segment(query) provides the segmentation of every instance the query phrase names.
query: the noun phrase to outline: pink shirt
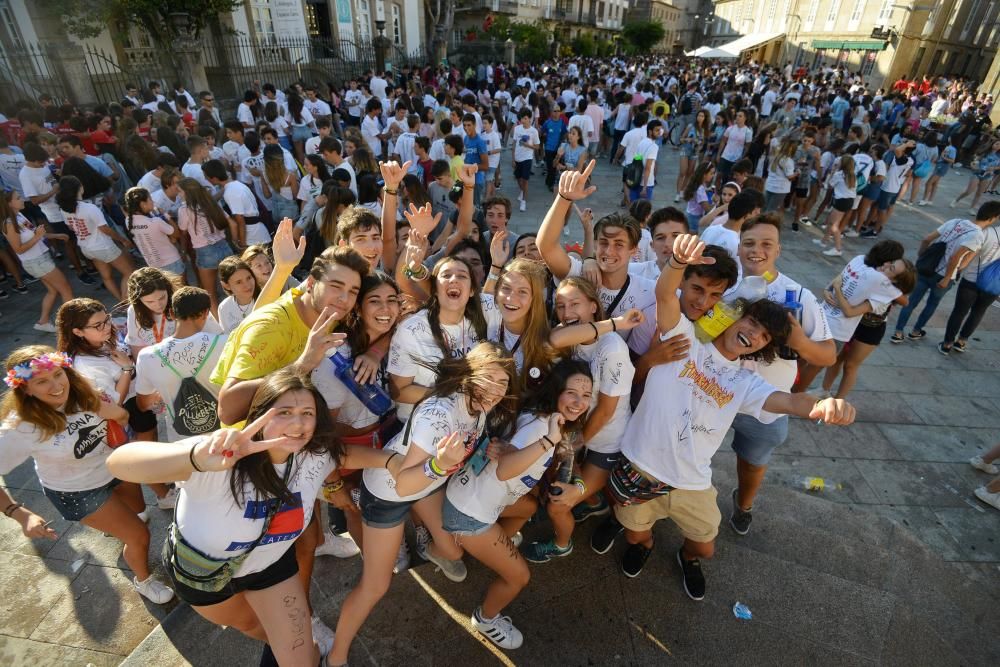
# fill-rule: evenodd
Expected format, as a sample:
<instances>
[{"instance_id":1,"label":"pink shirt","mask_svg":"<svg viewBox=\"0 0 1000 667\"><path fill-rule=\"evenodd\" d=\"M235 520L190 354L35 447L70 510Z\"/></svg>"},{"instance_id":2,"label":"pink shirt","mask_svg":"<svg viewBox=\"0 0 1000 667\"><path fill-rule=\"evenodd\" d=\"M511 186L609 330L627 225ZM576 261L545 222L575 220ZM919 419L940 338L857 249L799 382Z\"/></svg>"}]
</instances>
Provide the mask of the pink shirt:
<instances>
[{"instance_id":1,"label":"pink shirt","mask_svg":"<svg viewBox=\"0 0 1000 667\"><path fill-rule=\"evenodd\" d=\"M181 259L179 252L168 236L174 231L172 226L159 217L150 217L136 213L131 219L131 232L136 245L149 266L157 268L165 267L176 262Z\"/></svg>"},{"instance_id":2,"label":"pink shirt","mask_svg":"<svg viewBox=\"0 0 1000 667\"><path fill-rule=\"evenodd\" d=\"M587 106L587 107L584 113L592 120L595 133L595 136L591 138L584 138L589 143L598 142L602 134L602 131L604 119L604 113L602 108L596 104L592 103Z\"/></svg>"},{"instance_id":3,"label":"pink shirt","mask_svg":"<svg viewBox=\"0 0 1000 667\"><path fill-rule=\"evenodd\" d=\"M209 246L225 238L225 232L217 229L204 215L196 215L192 209L185 205L178 210L178 225L180 229L188 233L191 239L192 247L196 249Z\"/></svg>"}]
</instances>

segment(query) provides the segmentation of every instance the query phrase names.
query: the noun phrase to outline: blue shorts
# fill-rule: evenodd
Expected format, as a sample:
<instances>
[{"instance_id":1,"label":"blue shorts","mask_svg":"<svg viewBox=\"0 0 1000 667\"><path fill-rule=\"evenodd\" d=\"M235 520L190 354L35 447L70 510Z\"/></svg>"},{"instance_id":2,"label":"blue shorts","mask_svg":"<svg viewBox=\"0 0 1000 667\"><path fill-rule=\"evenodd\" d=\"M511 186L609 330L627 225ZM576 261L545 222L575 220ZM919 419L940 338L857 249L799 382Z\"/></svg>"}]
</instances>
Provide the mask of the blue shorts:
<instances>
[{"instance_id":1,"label":"blue shorts","mask_svg":"<svg viewBox=\"0 0 1000 667\"><path fill-rule=\"evenodd\" d=\"M886 211L894 205L898 196L898 192L894 193L891 193L881 190L877 199L877 206L880 211Z\"/></svg>"},{"instance_id":2,"label":"blue shorts","mask_svg":"<svg viewBox=\"0 0 1000 667\"><path fill-rule=\"evenodd\" d=\"M292 126L291 139L295 142L304 142L311 138L313 135L311 128L307 125L302 125L300 126Z\"/></svg>"},{"instance_id":3,"label":"blue shorts","mask_svg":"<svg viewBox=\"0 0 1000 667\"><path fill-rule=\"evenodd\" d=\"M196 266L200 269L213 270L217 269L221 261L234 254L229 244L224 238L210 245L195 249L196 259Z\"/></svg>"},{"instance_id":4,"label":"blue shorts","mask_svg":"<svg viewBox=\"0 0 1000 667\"><path fill-rule=\"evenodd\" d=\"M362 480L360 487L360 505L363 523L374 528L385 529L391 528L401 525L407 518L411 508L416 501L393 502L379 498L370 492Z\"/></svg>"},{"instance_id":5,"label":"blue shorts","mask_svg":"<svg viewBox=\"0 0 1000 667\"><path fill-rule=\"evenodd\" d=\"M781 444L787 439L788 431L788 415L782 416L772 423L765 424L750 416L739 413L733 421L734 436L732 444L732 448L740 458L754 466L762 466L767 465L775 448Z\"/></svg>"},{"instance_id":6,"label":"blue shorts","mask_svg":"<svg viewBox=\"0 0 1000 667\"><path fill-rule=\"evenodd\" d=\"M529 180L531 176L532 160L529 159L524 161L516 162L514 171L516 179L525 180Z\"/></svg>"},{"instance_id":7,"label":"blue shorts","mask_svg":"<svg viewBox=\"0 0 1000 667\"><path fill-rule=\"evenodd\" d=\"M495 180L497 169L495 168L491 168L486 171L485 176L485 183L491 182Z\"/></svg>"},{"instance_id":8,"label":"blue shorts","mask_svg":"<svg viewBox=\"0 0 1000 667\"><path fill-rule=\"evenodd\" d=\"M703 215L696 215L686 212L685 213L689 230L693 233L697 233L699 228L699 223Z\"/></svg>"},{"instance_id":9,"label":"blue shorts","mask_svg":"<svg viewBox=\"0 0 1000 667\"><path fill-rule=\"evenodd\" d=\"M80 521L98 510L111 497L113 489L121 482L117 478L105 485L91 490L71 492L51 490L43 487L43 493L63 518L69 521Z\"/></svg>"},{"instance_id":10,"label":"blue shorts","mask_svg":"<svg viewBox=\"0 0 1000 667\"><path fill-rule=\"evenodd\" d=\"M473 536L482 534L491 528L493 524L486 524L465 514L458 509L445 497L443 505L442 516L442 526L445 531L452 534Z\"/></svg>"},{"instance_id":11,"label":"blue shorts","mask_svg":"<svg viewBox=\"0 0 1000 667\"><path fill-rule=\"evenodd\" d=\"M865 189L862 194L864 199L868 199L873 201L877 200L881 192L881 183L871 182Z\"/></svg>"},{"instance_id":12,"label":"blue shorts","mask_svg":"<svg viewBox=\"0 0 1000 667\"><path fill-rule=\"evenodd\" d=\"M174 274L182 278L185 278L186 270L185 264L183 258L166 265L158 267L159 270Z\"/></svg>"},{"instance_id":13,"label":"blue shorts","mask_svg":"<svg viewBox=\"0 0 1000 667\"><path fill-rule=\"evenodd\" d=\"M612 470L617 465L621 455L620 451L618 452L610 452L604 453L587 450L585 456L584 463L588 463L606 471Z\"/></svg>"},{"instance_id":14,"label":"blue shorts","mask_svg":"<svg viewBox=\"0 0 1000 667\"><path fill-rule=\"evenodd\" d=\"M933 175L940 177L943 177L949 170L950 166L947 162L939 161L935 165Z\"/></svg>"},{"instance_id":15,"label":"blue shorts","mask_svg":"<svg viewBox=\"0 0 1000 667\"><path fill-rule=\"evenodd\" d=\"M682 143L680 147L680 156L689 159L695 159L695 143Z\"/></svg>"}]
</instances>

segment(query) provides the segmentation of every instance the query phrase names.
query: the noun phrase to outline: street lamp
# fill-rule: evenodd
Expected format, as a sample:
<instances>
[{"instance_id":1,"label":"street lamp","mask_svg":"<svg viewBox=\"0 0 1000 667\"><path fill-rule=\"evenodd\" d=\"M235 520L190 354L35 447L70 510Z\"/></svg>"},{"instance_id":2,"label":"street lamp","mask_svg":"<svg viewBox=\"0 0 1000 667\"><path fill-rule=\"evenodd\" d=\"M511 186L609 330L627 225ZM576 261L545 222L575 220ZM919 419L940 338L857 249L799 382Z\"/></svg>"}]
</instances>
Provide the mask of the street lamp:
<instances>
[{"instance_id":1,"label":"street lamp","mask_svg":"<svg viewBox=\"0 0 1000 667\"><path fill-rule=\"evenodd\" d=\"M385 70L384 34L385 22L385 9L383 0L377 0L376 5L375 25L377 30L377 35L374 41L375 51L375 57L377 74L381 75Z\"/></svg>"}]
</instances>

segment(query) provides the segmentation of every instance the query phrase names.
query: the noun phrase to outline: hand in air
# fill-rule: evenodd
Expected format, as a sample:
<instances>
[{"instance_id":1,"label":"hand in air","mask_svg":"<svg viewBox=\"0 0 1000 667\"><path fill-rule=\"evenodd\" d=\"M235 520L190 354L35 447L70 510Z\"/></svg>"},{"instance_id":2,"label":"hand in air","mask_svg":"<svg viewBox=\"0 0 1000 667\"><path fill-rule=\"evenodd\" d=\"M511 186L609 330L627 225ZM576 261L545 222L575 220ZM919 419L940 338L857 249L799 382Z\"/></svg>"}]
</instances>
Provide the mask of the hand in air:
<instances>
[{"instance_id":1,"label":"hand in air","mask_svg":"<svg viewBox=\"0 0 1000 667\"><path fill-rule=\"evenodd\" d=\"M596 165L596 160L591 160L587 165L582 172L574 171L566 171L561 174L558 185L558 195L563 198L572 201L578 201L584 199L592 194L598 189L593 185L587 186L588 180Z\"/></svg>"},{"instance_id":2,"label":"hand in air","mask_svg":"<svg viewBox=\"0 0 1000 667\"><path fill-rule=\"evenodd\" d=\"M284 271L289 272L296 267L303 258L306 248L306 239L304 234L299 240L298 244L295 243L294 234L294 222L287 217L282 219L278 226L272 242L272 253L276 269L280 268Z\"/></svg>"},{"instance_id":3,"label":"hand in air","mask_svg":"<svg viewBox=\"0 0 1000 667\"><path fill-rule=\"evenodd\" d=\"M441 213L433 214L431 205L429 202L418 209L412 202L408 210L403 213L404 217L410 225L412 231L417 231L425 235L430 235L437 226L441 218Z\"/></svg>"},{"instance_id":4,"label":"hand in air","mask_svg":"<svg viewBox=\"0 0 1000 667\"><path fill-rule=\"evenodd\" d=\"M407 174L409 169L412 165L412 161L407 161L401 165L395 161L379 162L379 167L384 183L384 187L393 190L397 190L402 180Z\"/></svg>"},{"instance_id":5,"label":"hand in air","mask_svg":"<svg viewBox=\"0 0 1000 667\"><path fill-rule=\"evenodd\" d=\"M304 439L284 436L261 440L252 439L276 415L276 410L272 408L253 422L242 429L220 429L210 434L195 447L192 457L198 468L204 471L219 471L231 469L237 461L252 454L272 449L280 449L290 452L298 451L304 443Z\"/></svg>"},{"instance_id":6,"label":"hand in air","mask_svg":"<svg viewBox=\"0 0 1000 667\"><path fill-rule=\"evenodd\" d=\"M714 264L716 259L703 255L706 245L697 235L689 234L684 234L677 237L674 242L673 249L673 260L678 263L682 263L692 265L701 265Z\"/></svg>"}]
</instances>

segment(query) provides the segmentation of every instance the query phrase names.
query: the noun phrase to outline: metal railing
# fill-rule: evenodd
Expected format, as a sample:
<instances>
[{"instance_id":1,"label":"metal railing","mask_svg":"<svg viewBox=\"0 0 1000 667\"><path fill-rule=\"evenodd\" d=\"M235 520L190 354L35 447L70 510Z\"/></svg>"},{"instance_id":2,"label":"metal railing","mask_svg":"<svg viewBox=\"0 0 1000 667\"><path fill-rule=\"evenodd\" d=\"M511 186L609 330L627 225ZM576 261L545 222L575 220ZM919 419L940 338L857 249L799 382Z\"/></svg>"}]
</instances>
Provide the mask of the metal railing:
<instances>
[{"instance_id":1,"label":"metal railing","mask_svg":"<svg viewBox=\"0 0 1000 667\"><path fill-rule=\"evenodd\" d=\"M0 86L4 91L3 98L12 103L22 98L37 101L40 95L47 94L58 104L68 99L65 76L55 59L50 56L53 46L29 44L18 47L0 46Z\"/></svg>"}]
</instances>

